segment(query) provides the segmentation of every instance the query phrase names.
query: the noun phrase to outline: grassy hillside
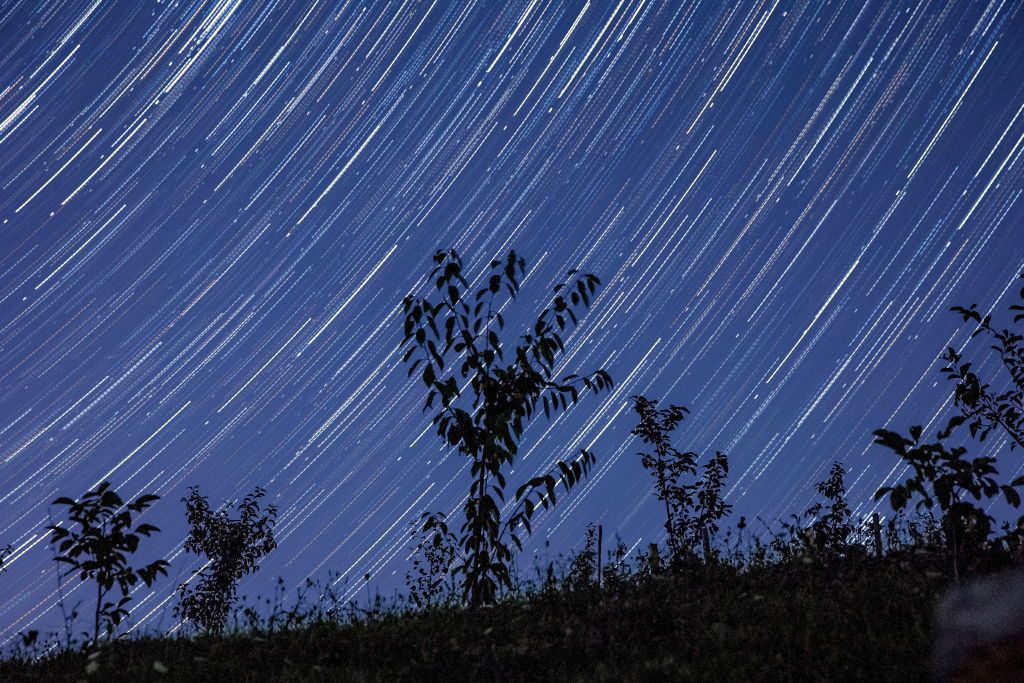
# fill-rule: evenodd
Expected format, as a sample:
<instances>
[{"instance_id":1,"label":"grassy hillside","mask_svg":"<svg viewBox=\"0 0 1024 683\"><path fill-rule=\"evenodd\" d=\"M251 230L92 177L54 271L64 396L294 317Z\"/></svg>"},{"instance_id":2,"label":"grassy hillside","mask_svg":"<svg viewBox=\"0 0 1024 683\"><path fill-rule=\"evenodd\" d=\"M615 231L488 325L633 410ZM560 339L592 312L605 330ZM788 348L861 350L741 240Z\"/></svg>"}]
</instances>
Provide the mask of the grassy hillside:
<instances>
[{"instance_id":1,"label":"grassy hillside","mask_svg":"<svg viewBox=\"0 0 1024 683\"><path fill-rule=\"evenodd\" d=\"M780 680L925 680L929 677L935 600L951 580L937 560L919 553L853 560L800 559L738 571L727 566L621 579L599 591L594 585L537 590L483 609L436 608L426 611L384 608L342 619L321 619L298 628L190 638L144 638L105 645L98 653L68 652L32 664L11 660L0 663L0 680L105 681L115 680L318 681L468 680L479 681L704 680L727 681Z\"/></svg>"}]
</instances>

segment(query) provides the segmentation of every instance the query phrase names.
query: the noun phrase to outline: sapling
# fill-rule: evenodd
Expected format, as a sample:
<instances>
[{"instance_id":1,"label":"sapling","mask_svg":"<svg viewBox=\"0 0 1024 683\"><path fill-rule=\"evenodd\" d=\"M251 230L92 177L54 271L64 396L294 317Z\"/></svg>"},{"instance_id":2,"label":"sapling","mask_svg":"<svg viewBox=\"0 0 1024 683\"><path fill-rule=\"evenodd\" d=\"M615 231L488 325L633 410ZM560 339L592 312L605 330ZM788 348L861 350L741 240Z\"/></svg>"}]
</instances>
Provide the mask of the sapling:
<instances>
[{"instance_id":1,"label":"sapling","mask_svg":"<svg viewBox=\"0 0 1024 683\"><path fill-rule=\"evenodd\" d=\"M159 559L136 568L129 564L130 556L137 551L141 537L148 537L160 529L146 522L133 527L133 515L139 515L160 497L155 494L143 494L127 505L106 480L96 490L87 492L77 501L67 497L58 498L52 504L67 507L67 520L46 526L51 533L50 542L56 549L55 561L67 565L64 576L78 575L80 582L92 581L95 585L95 603L93 613L92 633L88 635L88 644L97 644L102 631L109 638L129 613L127 606L131 599L131 589L141 581L147 587L151 586L159 574L167 575L168 561Z\"/></svg>"},{"instance_id":2,"label":"sapling","mask_svg":"<svg viewBox=\"0 0 1024 683\"><path fill-rule=\"evenodd\" d=\"M492 260L486 284L474 294L464 276L462 260L455 250L435 252L429 280L433 295L405 297L402 348L409 375L417 374L428 390L423 409L433 411L432 422L441 441L468 459L471 481L458 538L459 554L452 571L460 578L463 598L473 607L495 602L501 589L511 589L514 553L522 549L523 536L531 534L534 511L554 505L559 482L567 492L587 475L596 458L585 448L571 460L559 460L546 472L527 481L515 491L515 507L507 514L502 513L507 483L525 429L542 407L546 418L577 403L583 389L595 392L610 389L612 383L607 371L599 370L583 377L573 374L556 377L556 357L566 351L562 335L579 323L578 312L589 307L599 282L597 276L569 271L569 280L556 285L550 302L513 345L500 338L504 326L503 307L517 297L526 262L511 250L504 260Z\"/></svg>"}]
</instances>

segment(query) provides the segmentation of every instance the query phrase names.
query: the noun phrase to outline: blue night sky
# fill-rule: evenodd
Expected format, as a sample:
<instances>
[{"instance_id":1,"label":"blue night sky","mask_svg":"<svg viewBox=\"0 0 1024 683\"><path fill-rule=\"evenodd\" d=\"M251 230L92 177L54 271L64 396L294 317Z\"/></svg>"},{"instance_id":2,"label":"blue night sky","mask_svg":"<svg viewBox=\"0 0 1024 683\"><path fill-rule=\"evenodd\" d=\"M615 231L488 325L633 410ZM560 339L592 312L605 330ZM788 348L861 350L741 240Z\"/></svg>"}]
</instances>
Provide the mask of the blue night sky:
<instances>
[{"instance_id":1,"label":"blue night sky","mask_svg":"<svg viewBox=\"0 0 1024 683\"><path fill-rule=\"evenodd\" d=\"M51 2L0 2L0 542L14 546L0 606L0 638L53 622L56 581L44 531L49 502L109 479L126 496L152 491L163 497L145 517L163 529L140 553L171 559L171 576L135 596L135 623L170 626L167 598L197 564L180 550L186 531L180 499L194 483L216 503L264 485L280 509L278 548L241 592L269 594L279 574L289 586L336 571L393 592L406 570L408 521L423 511L458 509L469 478L457 456L442 450L421 409L424 391L399 365L402 296L422 288L434 248L456 247L474 278L511 247L526 259L529 273L508 324L514 332L544 303L556 278L574 266L602 277L597 303L567 341L566 372L607 368L616 388L528 431L510 488L584 446L599 458L588 482L539 520L521 565L549 540L551 555L578 547L588 521L632 545L661 539L659 510L636 454L628 396L639 392L693 409L677 441L682 448L730 454L728 497L741 515L771 520L805 508L834 458L847 464L856 514L870 514L873 489L899 474L893 454L871 445L873 428L937 424L951 409L937 356L968 336L948 306L975 302L987 309L1009 303L1024 262L1024 9L1019 2L703 1L618 0L258 2L226 0ZM1006 451L997 437L971 453ZM1021 471L1013 457L1003 459L1004 475Z\"/></svg>"}]
</instances>

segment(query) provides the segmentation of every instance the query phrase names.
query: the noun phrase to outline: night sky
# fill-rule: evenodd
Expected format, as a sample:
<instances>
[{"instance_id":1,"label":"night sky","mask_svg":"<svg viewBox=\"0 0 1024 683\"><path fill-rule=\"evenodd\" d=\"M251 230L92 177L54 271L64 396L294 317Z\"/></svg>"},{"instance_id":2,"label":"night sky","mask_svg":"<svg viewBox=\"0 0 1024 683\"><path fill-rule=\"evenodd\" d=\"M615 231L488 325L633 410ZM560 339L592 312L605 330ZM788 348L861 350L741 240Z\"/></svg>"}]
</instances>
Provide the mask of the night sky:
<instances>
[{"instance_id":1,"label":"night sky","mask_svg":"<svg viewBox=\"0 0 1024 683\"><path fill-rule=\"evenodd\" d=\"M109 479L126 496L152 491L163 497L145 517L164 531L142 545L140 558L168 557L172 575L136 595L133 619L139 626L169 628L172 591L198 564L180 549L186 533L181 498L194 483L217 504L263 484L280 509L279 546L242 592L269 594L279 574L290 588L340 571L342 594L365 597L362 575L386 595L403 584L409 521L423 511L457 509L469 482L462 460L442 450L421 407L424 389L400 368L401 298L423 288L434 249L456 247L474 279L511 247L528 262L522 296L509 311L509 332L518 332L569 267L596 273L604 282L592 310L568 339L565 372L608 369L615 391L586 399L552 424L541 419L528 431L510 489L584 446L599 458L588 482L541 519L521 563L578 547L588 521L629 545L662 539L658 507L636 453L629 396L638 392L692 408L677 445L702 452L727 451L732 467L727 494L739 514L771 520L804 509L835 458L847 464L856 514L871 513L870 493L899 473L893 454L872 444L872 429L925 424L933 432L952 407L937 356L968 335L949 305L1006 306L1024 266L1024 11L1019 2L659 2L652 0L309 2L182 1L26 2L0 3L0 542L16 549L1 581L0 640L20 630L54 625L55 575L44 533L49 502ZM997 437L971 453L1003 453L1007 442ZM1004 475L1022 469L1012 455L1002 459Z\"/></svg>"}]
</instances>

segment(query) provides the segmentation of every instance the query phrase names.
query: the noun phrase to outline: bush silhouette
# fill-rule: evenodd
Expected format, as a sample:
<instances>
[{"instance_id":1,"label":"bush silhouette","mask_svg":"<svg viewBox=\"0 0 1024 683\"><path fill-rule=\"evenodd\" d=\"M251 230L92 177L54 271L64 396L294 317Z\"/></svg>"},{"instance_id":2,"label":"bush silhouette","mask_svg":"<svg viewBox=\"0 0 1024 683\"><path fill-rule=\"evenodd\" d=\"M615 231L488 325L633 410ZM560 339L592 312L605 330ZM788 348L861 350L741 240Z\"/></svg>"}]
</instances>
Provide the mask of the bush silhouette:
<instances>
[{"instance_id":1,"label":"bush silhouette","mask_svg":"<svg viewBox=\"0 0 1024 683\"><path fill-rule=\"evenodd\" d=\"M993 342L990 348L997 353L1006 376L1002 383L1005 388L1000 391L989 382L982 379L972 370L973 363L963 361L962 354L952 347L948 347L942 359L947 363L942 369L943 374L955 383L954 400L963 417L967 420L971 434L982 442L994 428L999 427L1010 439L1010 449L1024 446L1024 335L1008 328L998 330L992 326L991 315L982 316L974 303L970 307L953 306L950 311L959 313L965 321L973 321L977 326L970 338L987 337ZM1024 320L1024 287L1019 292L1021 303L1009 306L1014 325Z\"/></svg>"},{"instance_id":2,"label":"bush silhouette","mask_svg":"<svg viewBox=\"0 0 1024 683\"><path fill-rule=\"evenodd\" d=\"M198 580L194 587L185 582L179 586L180 600L174 611L180 618L192 620L208 631L219 632L224 629L229 611L236 598L238 581L244 576L258 570L258 561L277 547L272 530L276 522L277 508L272 504L261 510L259 502L266 492L258 486L237 505L227 504L217 510L211 509L207 497L200 494L198 487L191 487L189 497L182 499L186 506L186 517L191 529L184 545L186 551L206 557L208 561L202 568L193 572L193 578ZM233 519L229 514L234 507L239 515Z\"/></svg>"},{"instance_id":3,"label":"bush silhouette","mask_svg":"<svg viewBox=\"0 0 1024 683\"><path fill-rule=\"evenodd\" d=\"M698 477L699 454L691 451L681 451L672 444L672 434L689 411L684 406L672 405L666 408L658 408L658 401L636 394L633 398L638 423L631 432L654 450L638 452L642 465L653 475L656 498L663 503L670 564L678 565L694 560L697 556L697 548L702 545L705 561L716 558L710 541L719 528L719 523L730 511L732 506L723 500L721 493L728 471L728 457L719 451L703 465L702 472ZM656 572L661 563L654 547L647 560Z\"/></svg>"},{"instance_id":4,"label":"bush silhouette","mask_svg":"<svg viewBox=\"0 0 1024 683\"><path fill-rule=\"evenodd\" d=\"M55 561L68 565L64 576L77 575L81 581L94 581L96 588L96 599L93 615L92 633L87 635L90 643L96 644L103 629L108 638L129 613L125 606L131 601L130 590L140 581L150 587L160 573L167 575L167 561L160 559L138 568L129 565L129 556L137 551L141 536L149 536L160 529L150 524L139 524L132 530L132 514L140 514L160 497L146 493L127 505L108 482L103 482L96 490L86 492L79 501L64 497L56 499L52 504L66 506L67 520L46 527L51 533L50 544L56 546ZM121 596L116 599L111 595L116 588Z\"/></svg>"},{"instance_id":5,"label":"bush silhouette","mask_svg":"<svg viewBox=\"0 0 1024 683\"><path fill-rule=\"evenodd\" d=\"M1008 485L1000 485L996 478L995 458L988 456L967 459L965 446L947 448L943 442L965 418L955 415L945 428L938 433L936 442L922 442L922 427L912 426L908 437L886 429L875 430L875 443L890 449L911 467L913 474L900 484L881 487L875 494L876 500L888 495L893 509L900 512L917 495L916 508L930 510L937 505L941 514L940 520L943 537L950 550L955 576L964 561L979 551L992 531L993 518L969 500L968 496L976 501L994 497L1001 492L1012 507L1020 505L1020 497L1014 486L1019 485L1019 479Z\"/></svg>"},{"instance_id":6,"label":"bush silhouette","mask_svg":"<svg viewBox=\"0 0 1024 683\"><path fill-rule=\"evenodd\" d=\"M851 520L852 514L846 498L845 476L846 471L841 463L833 462L827 478L815 485L817 491L827 502L815 502L805 513L805 517L813 520L809 526L812 542L812 549L817 553L828 556L840 555L847 550L855 530Z\"/></svg>"},{"instance_id":7,"label":"bush silhouette","mask_svg":"<svg viewBox=\"0 0 1024 683\"><path fill-rule=\"evenodd\" d=\"M565 583L569 589L585 589L597 585L596 579L599 565L599 551L597 547L597 527L591 523L586 526L584 537L584 544L582 549L573 555L569 565Z\"/></svg>"},{"instance_id":8,"label":"bush silhouette","mask_svg":"<svg viewBox=\"0 0 1024 683\"><path fill-rule=\"evenodd\" d=\"M456 558L458 541L449 530L445 514L441 512L423 514L419 524L414 520L411 525L410 536L416 542L413 548L414 556L411 570L406 573L405 579L410 599L416 607L425 608L432 606L446 591L451 569Z\"/></svg>"},{"instance_id":9,"label":"bush silhouette","mask_svg":"<svg viewBox=\"0 0 1024 683\"><path fill-rule=\"evenodd\" d=\"M470 460L471 485L463 510L465 519L457 539L460 551L452 573L462 577L462 597L474 606L495 602L500 589L512 587L513 544L521 551L521 528L531 534L531 520L537 507L556 503L555 487L560 482L567 492L588 473L595 456L585 449L573 461L559 461L549 471L526 482L515 492L516 506L503 521L500 505L505 502L506 473L515 461L522 434L541 406L547 417L576 403L583 388L597 392L611 387L611 378L603 369L586 376L569 375L555 378L556 356L565 350L561 334L578 323L577 310L588 307L600 280L589 273L555 286L552 300L513 347L505 344L499 336L505 324L500 308L519 294L519 279L525 271L525 262L511 250L505 260L492 260L486 285L473 295L463 274L463 264L456 250L436 251L429 279L437 295L434 299L409 295L403 300L404 333L401 345L410 376L418 372L428 392L423 410L435 410L432 420L442 441Z\"/></svg>"},{"instance_id":10,"label":"bush silhouette","mask_svg":"<svg viewBox=\"0 0 1024 683\"><path fill-rule=\"evenodd\" d=\"M717 560L717 555L712 540L720 528L719 522L731 512L732 506L723 499L722 492L729 469L728 457L723 453L718 451L703 465L701 478L696 485L696 494L695 517L690 528L689 544L694 548L699 542L703 547L703 557L706 562Z\"/></svg>"},{"instance_id":11,"label":"bush silhouette","mask_svg":"<svg viewBox=\"0 0 1024 683\"><path fill-rule=\"evenodd\" d=\"M967 458L965 447L947 448L943 443L958 426L967 423L971 436L982 442L997 427L1009 438L1011 451L1019 446L1024 447L1024 335L1010 329L993 327L991 315L982 315L974 303L968 307L953 306L950 310L959 314L965 322L972 321L977 325L970 338L987 337L993 342L990 348L998 354L1001 366L1006 373L1000 390L974 373L972 362L964 362L962 353L951 346L943 353L941 373L954 383L953 400L960 414L952 417L935 442L922 443L920 426L910 427L910 438L886 429L875 430L875 442L892 450L912 468L914 474L899 485L882 487L875 493L875 500L888 495L894 511L901 511L913 497L918 496L917 509L939 507L942 542L950 551L955 576L962 563L978 553L991 534L995 519L969 500L991 499L1001 493L1012 507L1019 507L1021 500L1016 488L1024 484L1024 475L1006 484L999 483L995 457ZM1019 292L1022 303L1009 305L1014 325L1024 320L1024 291ZM1011 531L1007 524L1005 542L1019 547L1019 521L1017 530Z\"/></svg>"}]
</instances>

